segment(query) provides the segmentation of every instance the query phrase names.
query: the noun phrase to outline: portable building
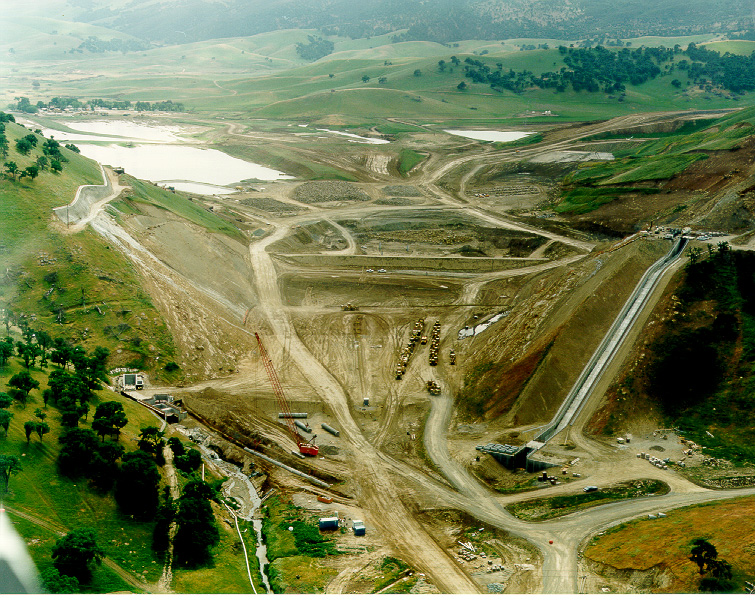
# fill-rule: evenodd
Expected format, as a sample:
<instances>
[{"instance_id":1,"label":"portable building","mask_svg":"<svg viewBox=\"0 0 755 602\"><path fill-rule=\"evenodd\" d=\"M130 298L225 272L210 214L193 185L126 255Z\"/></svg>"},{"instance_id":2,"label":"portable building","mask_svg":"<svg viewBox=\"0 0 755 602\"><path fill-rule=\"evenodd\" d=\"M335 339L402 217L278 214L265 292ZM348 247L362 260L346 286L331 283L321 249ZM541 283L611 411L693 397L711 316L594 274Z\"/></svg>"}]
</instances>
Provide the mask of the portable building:
<instances>
[{"instance_id":1,"label":"portable building","mask_svg":"<svg viewBox=\"0 0 755 602\"><path fill-rule=\"evenodd\" d=\"M334 530L338 529L339 525L339 518L336 516L333 517L319 518L319 526L320 530Z\"/></svg>"}]
</instances>

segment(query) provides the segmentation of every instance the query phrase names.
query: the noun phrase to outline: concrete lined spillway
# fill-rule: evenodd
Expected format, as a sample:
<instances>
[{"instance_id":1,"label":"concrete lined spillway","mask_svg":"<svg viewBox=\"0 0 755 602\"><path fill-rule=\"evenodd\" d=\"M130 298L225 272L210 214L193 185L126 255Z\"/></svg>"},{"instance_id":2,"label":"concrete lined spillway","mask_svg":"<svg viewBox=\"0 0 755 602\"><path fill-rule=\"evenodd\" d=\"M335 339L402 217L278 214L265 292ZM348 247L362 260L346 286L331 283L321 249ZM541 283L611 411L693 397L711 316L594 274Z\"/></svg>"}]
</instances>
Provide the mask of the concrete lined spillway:
<instances>
[{"instance_id":1,"label":"concrete lined spillway","mask_svg":"<svg viewBox=\"0 0 755 602\"><path fill-rule=\"evenodd\" d=\"M560 407L554 418L534 440L543 444L574 422L596 383L620 347L665 271L678 260L687 243L686 239L682 238L674 242L670 251L647 270L620 312Z\"/></svg>"}]
</instances>

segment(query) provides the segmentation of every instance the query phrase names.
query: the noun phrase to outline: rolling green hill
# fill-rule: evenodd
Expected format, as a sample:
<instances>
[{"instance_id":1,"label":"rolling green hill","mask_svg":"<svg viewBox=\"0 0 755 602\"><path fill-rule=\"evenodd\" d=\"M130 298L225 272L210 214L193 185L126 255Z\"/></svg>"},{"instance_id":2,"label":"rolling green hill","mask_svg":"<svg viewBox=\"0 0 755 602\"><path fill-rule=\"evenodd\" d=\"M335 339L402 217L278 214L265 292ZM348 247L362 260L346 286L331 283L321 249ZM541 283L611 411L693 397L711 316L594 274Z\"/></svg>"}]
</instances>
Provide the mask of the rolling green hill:
<instances>
[{"instance_id":1,"label":"rolling green hill","mask_svg":"<svg viewBox=\"0 0 755 602\"><path fill-rule=\"evenodd\" d=\"M251 36L152 48L141 52L92 54L83 51L46 64L25 57L23 49L16 52L18 74L11 77L12 85L0 97L10 103L20 95L47 102L53 95L81 98L108 98L152 102L170 100L183 103L187 110L217 116L227 114L286 119L312 119L314 113L339 116L342 121L357 123L397 117L404 119L420 114L424 120L516 119L526 111L552 111L552 120L600 119L646 110L669 110L692 107L700 109L742 106L749 102L747 94L734 99L715 91L672 86L673 79L686 77L672 73L670 64L661 64L662 75L639 85L628 84L621 100L602 91L573 93L569 88L563 93L531 86L515 93L493 89L485 82L476 83L465 74L466 58L481 62L494 70L539 75L558 71L566 66L557 46L567 42L551 39L514 39L501 42L470 40L452 44L413 41L392 43L389 35L354 40L338 36L326 36L334 44L334 52L314 62L305 61L296 53L296 46L318 31L290 29ZM629 51L651 41L667 47L711 40L711 36L700 35L682 38L632 40ZM738 49L743 55L753 43L740 41L709 45L720 50ZM85 75L76 78L66 74L80 69ZM451 63L452 56L459 59L457 66ZM467 89L456 89L463 80ZM442 71L438 61L446 61Z\"/></svg>"},{"instance_id":2,"label":"rolling green hill","mask_svg":"<svg viewBox=\"0 0 755 602\"><path fill-rule=\"evenodd\" d=\"M209 0L143 0L132 2L38 0L36 10L27 8L24 12L35 14L65 14L75 19L108 26L145 40L172 43L251 35L285 28L320 29L354 38L367 38L405 30L404 39L450 42L466 39L500 39L518 37L551 37L584 38L602 34L614 37L635 37L641 35L686 35L711 31L734 31L751 28L750 9L742 0L723 0L713 3L703 0L617 0L609 6L601 0L575 0L567 4L556 0L437 0L429 3L421 0L372 0L366 4L338 0L230 0L220 3Z\"/></svg>"}]
</instances>

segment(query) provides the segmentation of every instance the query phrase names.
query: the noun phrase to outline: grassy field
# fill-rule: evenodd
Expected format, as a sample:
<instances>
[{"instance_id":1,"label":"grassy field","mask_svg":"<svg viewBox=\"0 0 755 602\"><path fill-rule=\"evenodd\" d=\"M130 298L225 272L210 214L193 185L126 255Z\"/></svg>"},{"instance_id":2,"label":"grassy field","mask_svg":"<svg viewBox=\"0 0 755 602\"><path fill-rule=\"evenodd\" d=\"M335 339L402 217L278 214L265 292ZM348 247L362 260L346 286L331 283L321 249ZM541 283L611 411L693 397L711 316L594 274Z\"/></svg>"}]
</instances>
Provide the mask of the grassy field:
<instances>
[{"instance_id":1,"label":"grassy field","mask_svg":"<svg viewBox=\"0 0 755 602\"><path fill-rule=\"evenodd\" d=\"M667 517L654 520L642 519L623 524L592 540L584 552L585 557L621 569L645 570L658 565L669 570L673 581L663 593L696 591L699 578L697 566L688 559L692 540L706 537L718 550L718 558L730 562L739 581L746 579L751 581L755 572L755 556L752 543L755 538L755 525L751 519L755 510L755 498L745 498L669 511Z\"/></svg>"},{"instance_id":2,"label":"grassy field","mask_svg":"<svg viewBox=\"0 0 755 602\"><path fill-rule=\"evenodd\" d=\"M649 136L650 140L634 147L615 152L616 159L611 161L587 163L573 171L564 181L564 187L560 200L554 205L554 210L559 213L583 214L620 199L627 194L653 194L658 192L658 188L630 186L635 183L667 180L684 171L698 161L706 161L710 155L699 151L711 152L734 149L745 143L755 130L755 111L751 108L729 114L721 119L704 119L689 123L675 132L665 132ZM626 137L626 131L603 136Z\"/></svg>"},{"instance_id":3,"label":"grassy field","mask_svg":"<svg viewBox=\"0 0 755 602\"><path fill-rule=\"evenodd\" d=\"M398 166L398 170L401 175L406 175L426 158L425 156L411 149L402 149L399 155Z\"/></svg>"},{"instance_id":4,"label":"grassy field","mask_svg":"<svg viewBox=\"0 0 755 602\"><path fill-rule=\"evenodd\" d=\"M0 299L17 313L33 316L32 329L46 331L54 337L60 336L91 347L101 345L113 349L113 355L121 365L129 364L138 368L160 367L174 355L175 349L172 338L155 307L142 290L136 270L126 257L110 249L108 244L91 230L82 231L75 236L66 236L55 229L47 228L48 216L42 226L30 227L27 233L35 242L35 252L10 264L13 276L0 284ZM62 307L64 317L62 324L57 321ZM164 361L156 365L154 358L159 355ZM150 344L157 352L150 351Z\"/></svg>"},{"instance_id":5,"label":"grassy field","mask_svg":"<svg viewBox=\"0 0 755 602\"><path fill-rule=\"evenodd\" d=\"M219 521L220 543L213 548L213 560L210 565L191 570L176 568L174 570L172 586L176 593L185 594L252 594L253 590L248 578L243 550L236 531L224 522L229 517L224 508L218 515ZM265 593L259 572L259 564L254 552L256 545L256 538L251 524L241 520L239 524L249 557L250 569L257 593Z\"/></svg>"},{"instance_id":6,"label":"grassy field","mask_svg":"<svg viewBox=\"0 0 755 602\"><path fill-rule=\"evenodd\" d=\"M573 495L554 496L514 503L507 506L507 510L520 519L530 521L539 521L559 517L592 507L622 500L654 495L662 495L668 492L669 488L665 483L658 481L632 481L614 487L591 492L584 492Z\"/></svg>"},{"instance_id":7,"label":"grassy field","mask_svg":"<svg viewBox=\"0 0 755 602\"><path fill-rule=\"evenodd\" d=\"M97 164L63 147L61 151L68 162L63 163L63 171L57 174L49 169L41 170L37 178L33 180L26 178L11 180L0 177L0 244L4 250L4 260L11 264L40 246L40 238L50 219L52 208L72 202L79 186L83 184L102 184L102 174ZM15 141L33 132L20 125L12 123L6 123L6 134L10 147L8 155L2 163L15 162L21 170L33 164L42 153L43 136L37 136L37 147L31 151L29 155L22 155L15 150Z\"/></svg>"},{"instance_id":8,"label":"grassy field","mask_svg":"<svg viewBox=\"0 0 755 602\"><path fill-rule=\"evenodd\" d=\"M271 587L275 593L293 594L298 593L323 593L326 585L338 572L322 563L320 552L304 553L297 544L295 533L288 528L300 529L300 521L312 524L313 519L292 504L288 504L275 495L267 500L264 506L266 517L263 523L263 534L267 549L267 556L270 561L269 576ZM335 553L335 535L324 535L324 542L316 547L332 550L328 553Z\"/></svg>"},{"instance_id":9,"label":"grassy field","mask_svg":"<svg viewBox=\"0 0 755 602\"><path fill-rule=\"evenodd\" d=\"M129 176L123 176L123 183L132 188L125 195L125 200L154 205L194 223L210 232L214 232L234 238L242 242L246 240L236 227L198 203L188 200L184 194L176 193Z\"/></svg>"},{"instance_id":10,"label":"grassy field","mask_svg":"<svg viewBox=\"0 0 755 602\"><path fill-rule=\"evenodd\" d=\"M234 145L225 144L217 146L217 148L233 156L265 165L304 180L339 180L354 181L354 177L348 173L333 166L317 162L308 158L305 154L298 152L292 152L282 148L269 145ZM329 145L328 151L333 153L333 147Z\"/></svg>"}]
</instances>

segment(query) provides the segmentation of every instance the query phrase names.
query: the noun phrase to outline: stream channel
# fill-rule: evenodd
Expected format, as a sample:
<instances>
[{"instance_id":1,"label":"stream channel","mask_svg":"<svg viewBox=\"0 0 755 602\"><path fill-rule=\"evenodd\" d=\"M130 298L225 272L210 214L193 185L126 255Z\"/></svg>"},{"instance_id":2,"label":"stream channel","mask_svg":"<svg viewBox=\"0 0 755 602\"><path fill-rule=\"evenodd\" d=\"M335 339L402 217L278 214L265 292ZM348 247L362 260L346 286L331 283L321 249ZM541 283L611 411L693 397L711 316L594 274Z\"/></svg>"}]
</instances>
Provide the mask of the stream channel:
<instances>
[{"instance_id":1,"label":"stream channel","mask_svg":"<svg viewBox=\"0 0 755 602\"><path fill-rule=\"evenodd\" d=\"M226 497L236 501L238 507L234 511L239 519L250 522L256 534L257 545L255 554L258 559L261 578L267 593L271 593L270 585L265 568L269 563L266 553L267 549L262 538L262 520L255 517L256 511L260 508L262 501L255 487L247 475L237 466L221 459L216 452L202 445L208 436L207 432L200 428L186 429L182 427L175 428L196 443L205 462L211 463L228 479L223 485L222 493Z\"/></svg>"}]
</instances>

